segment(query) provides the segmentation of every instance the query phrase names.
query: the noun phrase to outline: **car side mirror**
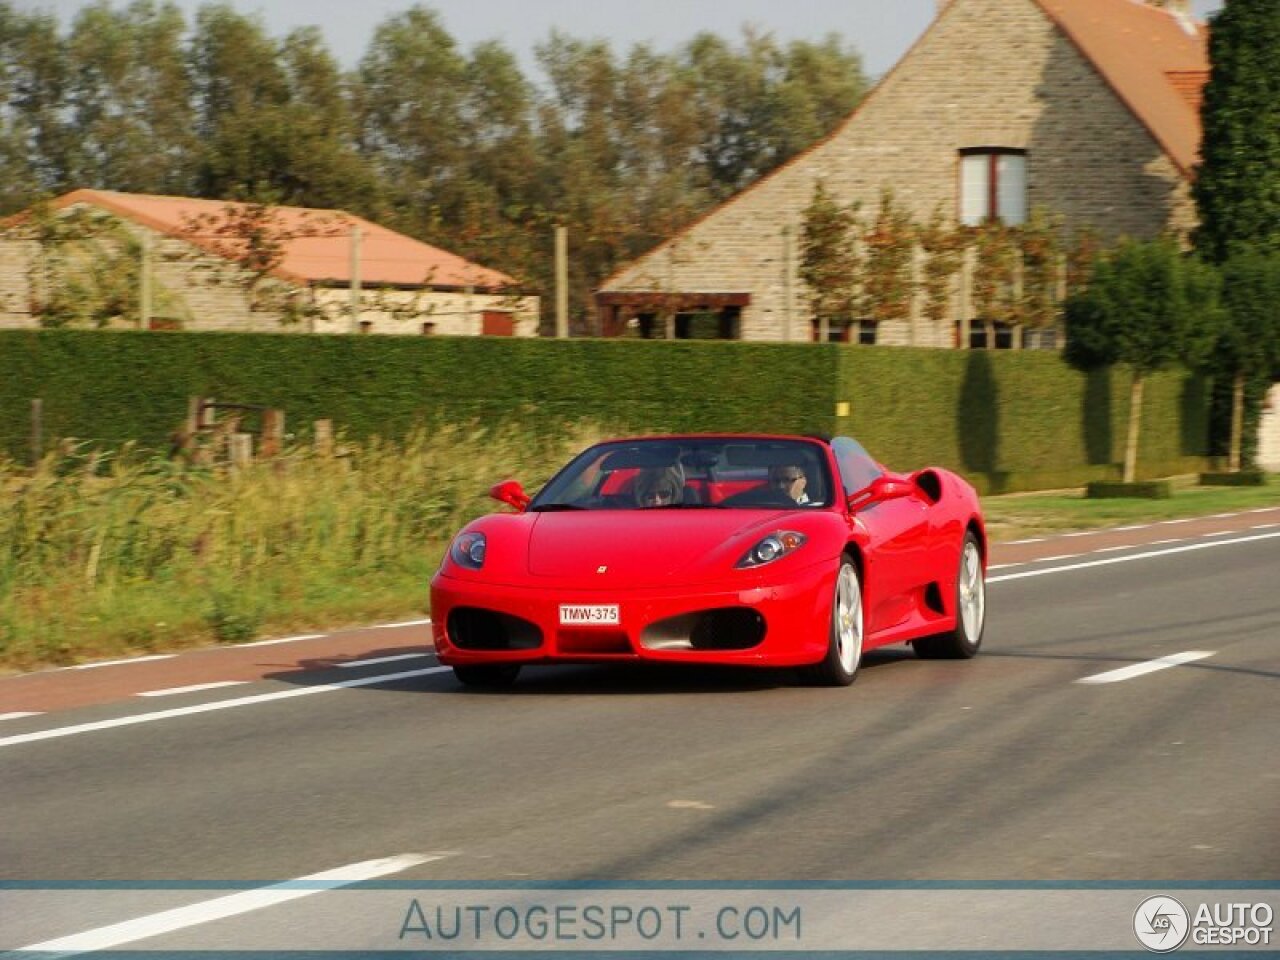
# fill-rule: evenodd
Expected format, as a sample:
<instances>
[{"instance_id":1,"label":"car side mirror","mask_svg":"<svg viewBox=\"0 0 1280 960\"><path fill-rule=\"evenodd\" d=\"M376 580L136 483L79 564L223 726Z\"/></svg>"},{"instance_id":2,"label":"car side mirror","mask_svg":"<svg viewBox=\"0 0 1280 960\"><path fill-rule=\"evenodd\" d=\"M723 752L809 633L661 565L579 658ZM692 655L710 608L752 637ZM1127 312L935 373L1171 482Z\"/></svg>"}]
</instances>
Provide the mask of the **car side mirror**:
<instances>
[{"instance_id":1,"label":"car side mirror","mask_svg":"<svg viewBox=\"0 0 1280 960\"><path fill-rule=\"evenodd\" d=\"M519 513L523 513L532 499L525 492L521 484L515 480L507 480L493 486L489 492L489 496L512 507Z\"/></svg>"},{"instance_id":2,"label":"car side mirror","mask_svg":"<svg viewBox=\"0 0 1280 960\"><path fill-rule=\"evenodd\" d=\"M879 476L863 489L852 494L847 499L848 508L852 513L874 504L911 495L915 489L915 485L909 481L883 476Z\"/></svg>"}]
</instances>

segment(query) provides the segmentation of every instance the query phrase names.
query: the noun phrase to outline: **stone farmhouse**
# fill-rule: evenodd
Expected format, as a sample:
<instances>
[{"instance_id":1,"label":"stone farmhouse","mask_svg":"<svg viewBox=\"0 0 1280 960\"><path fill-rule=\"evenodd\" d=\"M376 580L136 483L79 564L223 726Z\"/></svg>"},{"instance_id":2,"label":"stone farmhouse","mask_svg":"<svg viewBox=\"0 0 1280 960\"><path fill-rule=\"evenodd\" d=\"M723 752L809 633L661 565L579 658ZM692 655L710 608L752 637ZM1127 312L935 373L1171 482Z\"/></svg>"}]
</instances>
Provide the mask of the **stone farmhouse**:
<instances>
[{"instance_id":1,"label":"stone farmhouse","mask_svg":"<svg viewBox=\"0 0 1280 960\"><path fill-rule=\"evenodd\" d=\"M71 213L90 213L94 222L110 224L115 231L60 251L62 262L85 268L104 251L119 255L121 228L134 242L139 303L138 316L119 325L163 329L340 333L535 336L538 329L539 297L522 295L511 277L345 212L291 207L266 207L220 201L80 189L53 200L49 213L65 220ZM48 285L47 257L37 241L23 235L24 214L9 220L6 239L0 237L0 328L39 327L42 284Z\"/></svg>"},{"instance_id":2,"label":"stone farmhouse","mask_svg":"<svg viewBox=\"0 0 1280 960\"><path fill-rule=\"evenodd\" d=\"M1061 220L1064 232L1090 227L1104 243L1123 235L1147 239L1169 230L1184 236L1195 224L1190 188L1200 140L1199 105L1209 69L1206 26L1191 20L1186 0L939 0L937 16L924 34L847 119L828 137L606 280L595 295L602 333L618 336L638 327L642 335L671 338L704 335L753 340L844 339L852 329L859 342L947 347L987 346L983 319L974 315L963 275L955 277L944 318L926 322L914 303L911 318L828 327L812 317L799 270L803 214L819 184L839 204L859 203L863 212L876 210L885 188L922 224L937 211L958 223L975 226L991 218L1019 225L1037 208ZM1005 330L989 346L1014 346ZM1051 336L1017 346L1055 346ZM691 332L692 321L709 319L701 334Z\"/></svg>"}]
</instances>

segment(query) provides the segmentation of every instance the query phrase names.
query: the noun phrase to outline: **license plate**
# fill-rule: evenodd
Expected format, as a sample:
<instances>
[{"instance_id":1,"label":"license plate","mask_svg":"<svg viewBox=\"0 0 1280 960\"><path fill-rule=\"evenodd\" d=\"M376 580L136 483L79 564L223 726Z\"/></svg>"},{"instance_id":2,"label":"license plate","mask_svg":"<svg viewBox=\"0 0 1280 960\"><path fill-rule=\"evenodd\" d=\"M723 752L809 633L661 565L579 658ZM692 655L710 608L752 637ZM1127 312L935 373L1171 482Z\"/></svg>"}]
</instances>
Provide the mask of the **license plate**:
<instances>
[{"instance_id":1,"label":"license plate","mask_svg":"<svg viewBox=\"0 0 1280 960\"><path fill-rule=\"evenodd\" d=\"M618 605L560 605L559 612L561 625L618 625L620 621L620 610Z\"/></svg>"}]
</instances>

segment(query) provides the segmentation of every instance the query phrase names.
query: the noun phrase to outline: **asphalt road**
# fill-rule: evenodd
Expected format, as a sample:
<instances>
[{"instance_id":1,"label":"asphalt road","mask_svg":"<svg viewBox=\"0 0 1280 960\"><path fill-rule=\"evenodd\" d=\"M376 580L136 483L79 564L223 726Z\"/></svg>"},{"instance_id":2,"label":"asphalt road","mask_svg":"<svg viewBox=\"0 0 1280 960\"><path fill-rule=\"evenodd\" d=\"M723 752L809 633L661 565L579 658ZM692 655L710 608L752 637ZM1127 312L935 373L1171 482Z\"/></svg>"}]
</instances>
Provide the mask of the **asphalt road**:
<instances>
[{"instance_id":1,"label":"asphalt road","mask_svg":"<svg viewBox=\"0 0 1280 960\"><path fill-rule=\"evenodd\" d=\"M984 652L970 663L925 662L903 647L869 654L853 687L835 690L799 687L790 672L569 667L529 669L510 693L464 691L423 649L428 627L401 627L380 655L406 658L351 668L324 661L252 682L144 700L130 697L4 720L0 730L0 880L283 880L372 859L411 854L423 859L395 872L400 881L695 880L1274 881L1280 873L1280 695L1280 529L1225 530L1163 542L1064 550L1066 539L1041 545L1040 557L992 566ZM0 921L10 945L70 931L56 911ZM1080 682L1168 656L1177 664L1109 682ZM181 707L235 704L192 714ZM144 722L102 723L155 714Z\"/></svg>"}]
</instances>

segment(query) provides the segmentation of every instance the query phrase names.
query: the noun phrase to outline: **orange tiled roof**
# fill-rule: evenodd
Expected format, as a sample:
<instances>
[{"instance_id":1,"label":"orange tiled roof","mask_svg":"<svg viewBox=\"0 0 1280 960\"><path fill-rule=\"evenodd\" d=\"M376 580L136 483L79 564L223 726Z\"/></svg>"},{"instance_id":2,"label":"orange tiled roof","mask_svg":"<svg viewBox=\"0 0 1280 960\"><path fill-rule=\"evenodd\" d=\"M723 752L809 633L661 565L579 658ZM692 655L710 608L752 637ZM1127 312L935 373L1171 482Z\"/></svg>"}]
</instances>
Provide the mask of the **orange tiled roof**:
<instances>
[{"instance_id":1,"label":"orange tiled roof","mask_svg":"<svg viewBox=\"0 0 1280 960\"><path fill-rule=\"evenodd\" d=\"M292 207L272 207L273 228L292 238L286 241L284 258L273 274L291 282L351 283L351 227L360 227L360 279L362 283L443 288L473 287L482 291L514 285L515 281L504 273L477 265L456 255L342 211ZM54 207L61 208L80 203L92 205L170 236L181 237L213 253L224 256L236 243L217 230L226 223L227 209L242 209L245 205L222 201L81 189L55 199Z\"/></svg>"},{"instance_id":2,"label":"orange tiled roof","mask_svg":"<svg viewBox=\"0 0 1280 960\"><path fill-rule=\"evenodd\" d=\"M1198 160L1201 131L1199 104L1210 67L1207 50L1208 30L1205 25L1140 0L1036 0L1042 8L1093 65L1184 173L1189 174Z\"/></svg>"}]
</instances>

